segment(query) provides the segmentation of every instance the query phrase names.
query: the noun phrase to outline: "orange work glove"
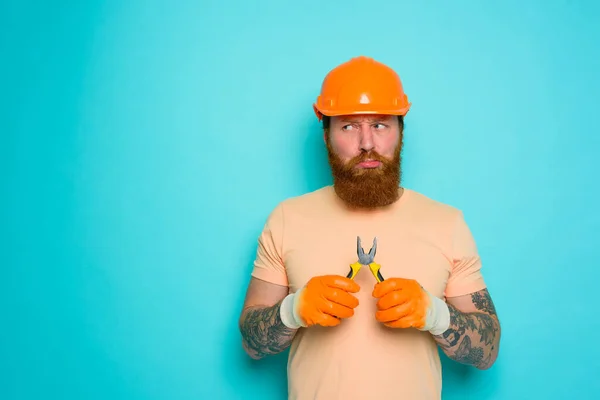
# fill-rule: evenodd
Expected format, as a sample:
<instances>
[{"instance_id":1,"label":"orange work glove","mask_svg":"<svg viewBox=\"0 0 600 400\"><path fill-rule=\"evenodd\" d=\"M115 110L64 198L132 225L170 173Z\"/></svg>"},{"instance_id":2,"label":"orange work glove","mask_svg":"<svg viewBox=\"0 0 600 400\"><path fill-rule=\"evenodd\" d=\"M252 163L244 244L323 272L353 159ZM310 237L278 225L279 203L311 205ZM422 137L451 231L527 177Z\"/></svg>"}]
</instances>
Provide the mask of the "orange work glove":
<instances>
[{"instance_id":1,"label":"orange work glove","mask_svg":"<svg viewBox=\"0 0 600 400\"><path fill-rule=\"evenodd\" d=\"M280 308L280 314L283 324L290 328L308 327L313 325L334 326L341 324L341 318L351 318L354 314L354 310L359 304L358 300L352 293L358 292L360 288L356 282L348 278L337 275L315 276L303 287L296 292L287 296L283 301Z\"/></svg>"},{"instance_id":2,"label":"orange work glove","mask_svg":"<svg viewBox=\"0 0 600 400\"><path fill-rule=\"evenodd\" d=\"M430 294L416 281L412 279L394 278L389 278L376 284L373 291L373 296L378 299L377 306L376 319L388 327L397 328L408 328L413 327L422 331L428 331L435 335L439 335L449 328L449 310L447 304L442 300Z\"/></svg>"}]
</instances>

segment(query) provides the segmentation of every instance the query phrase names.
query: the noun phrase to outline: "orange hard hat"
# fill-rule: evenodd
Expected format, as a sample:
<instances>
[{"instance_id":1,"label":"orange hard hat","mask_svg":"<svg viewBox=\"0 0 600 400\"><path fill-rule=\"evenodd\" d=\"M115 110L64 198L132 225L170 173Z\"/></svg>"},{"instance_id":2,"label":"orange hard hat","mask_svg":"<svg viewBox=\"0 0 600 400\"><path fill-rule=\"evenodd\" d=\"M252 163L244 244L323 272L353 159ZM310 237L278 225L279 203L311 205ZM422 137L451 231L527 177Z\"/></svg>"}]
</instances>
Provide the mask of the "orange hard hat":
<instances>
[{"instance_id":1,"label":"orange hard hat","mask_svg":"<svg viewBox=\"0 0 600 400\"><path fill-rule=\"evenodd\" d=\"M373 114L406 115L411 106L405 93L399 76L393 69L369 57L358 56L336 67L328 73L322 84L321 92L313 106L314 111L320 121L323 115L332 116L359 114Z\"/></svg>"}]
</instances>

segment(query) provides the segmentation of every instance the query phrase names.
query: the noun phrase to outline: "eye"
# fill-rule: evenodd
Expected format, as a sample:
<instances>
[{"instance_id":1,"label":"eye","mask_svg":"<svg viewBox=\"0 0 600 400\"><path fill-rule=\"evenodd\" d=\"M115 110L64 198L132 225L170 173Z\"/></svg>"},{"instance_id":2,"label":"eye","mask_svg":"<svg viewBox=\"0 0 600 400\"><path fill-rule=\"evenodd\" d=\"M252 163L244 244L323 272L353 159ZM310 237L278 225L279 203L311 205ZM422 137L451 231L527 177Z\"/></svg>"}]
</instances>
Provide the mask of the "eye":
<instances>
[{"instance_id":1,"label":"eye","mask_svg":"<svg viewBox=\"0 0 600 400\"><path fill-rule=\"evenodd\" d=\"M381 123L377 123L376 125L375 123L375 128L379 130L384 129L387 127L386 125Z\"/></svg>"},{"instance_id":2,"label":"eye","mask_svg":"<svg viewBox=\"0 0 600 400\"><path fill-rule=\"evenodd\" d=\"M344 131L348 131L353 128L353 125L350 124L342 126L342 128L340 128Z\"/></svg>"}]
</instances>

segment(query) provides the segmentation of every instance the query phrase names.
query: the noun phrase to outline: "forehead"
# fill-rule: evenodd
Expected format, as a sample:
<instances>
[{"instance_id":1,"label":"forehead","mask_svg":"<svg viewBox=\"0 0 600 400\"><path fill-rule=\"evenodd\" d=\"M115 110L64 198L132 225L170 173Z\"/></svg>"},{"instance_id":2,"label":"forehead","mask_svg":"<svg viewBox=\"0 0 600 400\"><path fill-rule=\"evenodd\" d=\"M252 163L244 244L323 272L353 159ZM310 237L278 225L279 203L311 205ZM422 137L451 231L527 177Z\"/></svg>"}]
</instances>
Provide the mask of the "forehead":
<instances>
[{"instance_id":1,"label":"forehead","mask_svg":"<svg viewBox=\"0 0 600 400\"><path fill-rule=\"evenodd\" d=\"M347 115L332 117L332 122L336 123L363 123L386 122L390 122L398 117L392 115L372 114L360 114L358 115Z\"/></svg>"}]
</instances>

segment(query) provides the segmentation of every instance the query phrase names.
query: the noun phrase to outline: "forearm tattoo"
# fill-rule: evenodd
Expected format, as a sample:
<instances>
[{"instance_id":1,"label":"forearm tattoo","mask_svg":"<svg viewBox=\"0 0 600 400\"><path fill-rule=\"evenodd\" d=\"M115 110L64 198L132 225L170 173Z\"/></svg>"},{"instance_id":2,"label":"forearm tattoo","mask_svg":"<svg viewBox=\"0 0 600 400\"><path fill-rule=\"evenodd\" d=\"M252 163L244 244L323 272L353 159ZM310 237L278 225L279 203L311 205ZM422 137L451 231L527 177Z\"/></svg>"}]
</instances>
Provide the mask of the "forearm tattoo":
<instances>
[{"instance_id":1,"label":"forearm tattoo","mask_svg":"<svg viewBox=\"0 0 600 400\"><path fill-rule=\"evenodd\" d=\"M243 346L251 357L256 359L279 353L286 349L291 343L296 331L285 326L281 320L279 313L279 303L271 307L252 307L247 310L240 325L240 329L243 340Z\"/></svg>"},{"instance_id":2,"label":"forearm tattoo","mask_svg":"<svg viewBox=\"0 0 600 400\"><path fill-rule=\"evenodd\" d=\"M497 355L499 340L499 324L494 306L487 290L483 290L472 295L472 300L479 312L464 313L449 304L450 316L450 327L442 334L434 337L448 357L463 364L472 365L479 368L485 368L489 367Z\"/></svg>"}]
</instances>

